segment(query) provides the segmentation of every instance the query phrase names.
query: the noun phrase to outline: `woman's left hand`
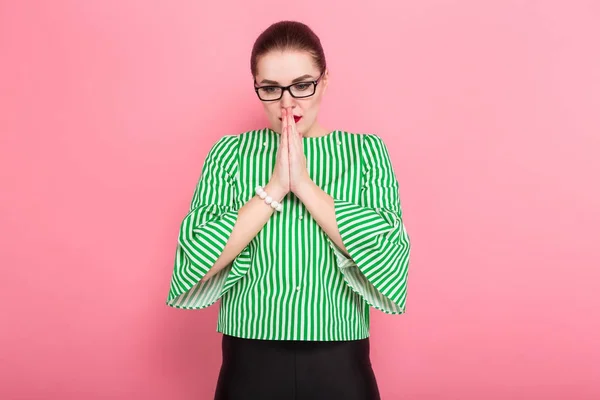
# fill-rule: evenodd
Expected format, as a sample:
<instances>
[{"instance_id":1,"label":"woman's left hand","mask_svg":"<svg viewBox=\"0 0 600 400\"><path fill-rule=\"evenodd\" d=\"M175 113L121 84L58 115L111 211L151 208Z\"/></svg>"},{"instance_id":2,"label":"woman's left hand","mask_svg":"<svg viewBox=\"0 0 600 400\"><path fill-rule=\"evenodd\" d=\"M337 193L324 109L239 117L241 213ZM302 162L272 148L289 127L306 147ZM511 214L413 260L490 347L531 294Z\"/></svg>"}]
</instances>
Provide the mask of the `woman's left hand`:
<instances>
[{"instance_id":1,"label":"woman's left hand","mask_svg":"<svg viewBox=\"0 0 600 400\"><path fill-rule=\"evenodd\" d=\"M283 109L282 118L287 118L289 154L290 191L297 193L300 187L311 180L306 167L306 158L303 149L302 135L297 130L293 115L291 108Z\"/></svg>"}]
</instances>

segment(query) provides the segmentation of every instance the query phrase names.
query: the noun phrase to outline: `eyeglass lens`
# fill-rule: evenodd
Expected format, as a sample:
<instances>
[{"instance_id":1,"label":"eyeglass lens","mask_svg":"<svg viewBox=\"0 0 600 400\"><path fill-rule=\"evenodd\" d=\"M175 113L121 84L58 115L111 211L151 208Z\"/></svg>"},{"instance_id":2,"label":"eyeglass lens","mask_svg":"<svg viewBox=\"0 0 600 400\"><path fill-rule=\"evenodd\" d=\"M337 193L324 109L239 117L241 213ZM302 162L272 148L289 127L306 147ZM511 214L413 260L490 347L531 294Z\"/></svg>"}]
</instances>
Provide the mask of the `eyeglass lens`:
<instances>
[{"instance_id":1,"label":"eyeglass lens","mask_svg":"<svg viewBox=\"0 0 600 400\"><path fill-rule=\"evenodd\" d=\"M315 91L315 85L312 83L297 83L299 84L292 85L289 89L293 97L301 98L302 97L307 97L313 95ZM275 86L266 86L258 89L258 94L261 99L266 100L276 100L282 97L283 88Z\"/></svg>"}]
</instances>

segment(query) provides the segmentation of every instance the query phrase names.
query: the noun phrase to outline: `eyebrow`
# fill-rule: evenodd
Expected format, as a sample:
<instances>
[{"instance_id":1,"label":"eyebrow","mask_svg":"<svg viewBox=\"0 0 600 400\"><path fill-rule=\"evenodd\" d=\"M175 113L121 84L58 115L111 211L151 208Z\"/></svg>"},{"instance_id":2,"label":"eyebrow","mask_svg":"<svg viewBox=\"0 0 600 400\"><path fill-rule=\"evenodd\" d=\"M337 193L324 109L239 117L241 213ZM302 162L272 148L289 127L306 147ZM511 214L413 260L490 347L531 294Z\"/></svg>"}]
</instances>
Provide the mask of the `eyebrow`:
<instances>
[{"instance_id":1,"label":"eyebrow","mask_svg":"<svg viewBox=\"0 0 600 400\"><path fill-rule=\"evenodd\" d=\"M310 78L314 80L313 76L309 74L306 74L294 79L292 82L292 84L302 81L306 80L306 79ZM265 79L264 79L259 83L264 83L268 84L279 85L279 82L271 80Z\"/></svg>"}]
</instances>

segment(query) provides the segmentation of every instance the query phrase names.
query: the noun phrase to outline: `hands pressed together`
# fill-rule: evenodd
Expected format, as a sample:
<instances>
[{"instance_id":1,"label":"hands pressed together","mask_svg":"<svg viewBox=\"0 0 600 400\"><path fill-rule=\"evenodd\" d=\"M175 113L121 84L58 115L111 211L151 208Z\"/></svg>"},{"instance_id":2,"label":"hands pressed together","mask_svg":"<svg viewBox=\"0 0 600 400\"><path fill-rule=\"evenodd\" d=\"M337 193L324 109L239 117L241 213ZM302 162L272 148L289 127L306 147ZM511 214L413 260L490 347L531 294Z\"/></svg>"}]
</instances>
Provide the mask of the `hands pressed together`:
<instances>
[{"instance_id":1,"label":"hands pressed together","mask_svg":"<svg viewBox=\"0 0 600 400\"><path fill-rule=\"evenodd\" d=\"M289 191L296 193L301 186L311 181L306 166L306 159L303 149L302 135L297 130L293 114L291 108L282 108L282 129L279 148L277 154L276 163L271 180L273 184L277 185L286 195Z\"/></svg>"}]
</instances>

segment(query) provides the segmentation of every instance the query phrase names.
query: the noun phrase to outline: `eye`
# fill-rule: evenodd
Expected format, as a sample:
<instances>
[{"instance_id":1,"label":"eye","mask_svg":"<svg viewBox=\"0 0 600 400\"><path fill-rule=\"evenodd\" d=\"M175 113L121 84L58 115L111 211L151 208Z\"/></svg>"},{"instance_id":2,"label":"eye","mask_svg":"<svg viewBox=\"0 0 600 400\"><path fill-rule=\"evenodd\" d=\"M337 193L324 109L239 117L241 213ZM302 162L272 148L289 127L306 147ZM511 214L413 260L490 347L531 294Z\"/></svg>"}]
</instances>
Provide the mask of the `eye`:
<instances>
[{"instance_id":1,"label":"eye","mask_svg":"<svg viewBox=\"0 0 600 400\"><path fill-rule=\"evenodd\" d=\"M299 83L295 85L294 84L294 89L298 90L299 91L304 91L309 89L312 84L310 83Z\"/></svg>"},{"instance_id":2,"label":"eye","mask_svg":"<svg viewBox=\"0 0 600 400\"><path fill-rule=\"evenodd\" d=\"M261 88L262 91L269 94L276 92L276 90L279 88L270 86L269 87L265 87Z\"/></svg>"}]
</instances>

